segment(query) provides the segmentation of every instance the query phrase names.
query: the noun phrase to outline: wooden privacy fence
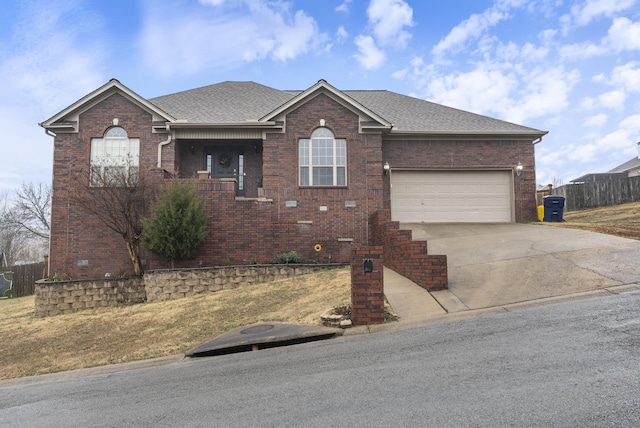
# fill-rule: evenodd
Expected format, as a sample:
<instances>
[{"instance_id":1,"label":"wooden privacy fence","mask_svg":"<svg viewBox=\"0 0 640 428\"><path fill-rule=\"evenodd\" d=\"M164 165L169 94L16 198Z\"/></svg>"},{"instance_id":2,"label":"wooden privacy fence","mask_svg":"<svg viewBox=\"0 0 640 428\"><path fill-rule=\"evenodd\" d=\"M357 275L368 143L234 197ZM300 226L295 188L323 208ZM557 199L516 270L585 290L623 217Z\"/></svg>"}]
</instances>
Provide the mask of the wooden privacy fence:
<instances>
[{"instance_id":1,"label":"wooden privacy fence","mask_svg":"<svg viewBox=\"0 0 640 428\"><path fill-rule=\"evenodd\" d=\"M569 211L604 206L617 205L630 202L640 201L640 176L591 183L575 184L566 185L553 189L552 194L565 197L565 211Z\"/></svg>"},{"instance_id":2,"label":"wooden privacy fence","mask_svg":"<svg viewBox=\"0 0 640 428\"><path fill-rule=\"evenodd\" d=\"M17 265L2 269L2 271L8 271L13 273L12 297L20 297L32 295L35 293L35 282L44 278L45 274L44 272L45 264L43 262L24 265Z\"/></svg>"}]
</instances>

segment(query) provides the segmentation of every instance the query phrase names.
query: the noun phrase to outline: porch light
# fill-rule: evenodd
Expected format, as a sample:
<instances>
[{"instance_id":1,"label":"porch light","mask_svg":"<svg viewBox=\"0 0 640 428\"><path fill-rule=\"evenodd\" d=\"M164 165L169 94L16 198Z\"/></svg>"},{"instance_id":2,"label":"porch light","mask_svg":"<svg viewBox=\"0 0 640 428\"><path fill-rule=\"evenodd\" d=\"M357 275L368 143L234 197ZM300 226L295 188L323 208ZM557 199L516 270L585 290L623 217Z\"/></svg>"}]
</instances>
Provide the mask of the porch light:
<instances>
[{"instance_id":1,"label":"porch light","mask_svg":"<svg viewBox=\"0 0 640 428\"><path fill-rule=\"evenodd\" d=\"M390 170L390 166L388 162L389 161L385 161L384 165L383 166L383 172L384 176L386 176Z\"/></svg>"},{"instance_id":2,"label":"porch light","mask_svg":"<svg viewBox=\"0 0 640 428\"><path fill-rule=\"evenodd\" d=\"M522 170L523 170L523 166L520 161L517 165L516 168L516 172L517 176L521 176Z\"/></svg>"}]
</instances>

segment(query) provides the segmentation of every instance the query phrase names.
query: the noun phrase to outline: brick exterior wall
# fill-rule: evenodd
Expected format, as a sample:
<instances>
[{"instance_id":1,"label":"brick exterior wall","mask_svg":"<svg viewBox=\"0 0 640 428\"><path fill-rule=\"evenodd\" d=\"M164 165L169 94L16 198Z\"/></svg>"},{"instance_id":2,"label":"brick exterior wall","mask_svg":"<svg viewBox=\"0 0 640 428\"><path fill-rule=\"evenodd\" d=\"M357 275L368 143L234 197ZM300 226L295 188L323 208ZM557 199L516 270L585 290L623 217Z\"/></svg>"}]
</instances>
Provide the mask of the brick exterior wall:
<instances>
[{"instance_id":1,"label":"brick exterior wall","mask_svg":"<svg viewBox=\"0 0 640 428\"><path fill-rule=\"evenodd\" d=\"M374 245L384 248L384 255L385 265L429 291L448 289L447 255L429 255L427 249L428 243L424 241L413 241L411 230L399 230L399 223L391 220L390 210L381 210L371 215L371 226Z\"/></svg>"},{"instance_id":2,"label":"brick exterior wall","mask_svg":"<svg viewBox=\"0 0 640 428\"><path fill-rule=\"evenodd\" d=\"M167 139L167 134L153 134L152 129L152 117L148 112L119 94L114 94L79 115L79 133L57 133L54 142L54 158L52 188L50 254L50 275L65 273L73 278L87 278L101 276L107 272L115 274L123 269L128 273L132 271L131 264L123 239L105 226L92 216L85 213L69 201L68 194L77 183L89 183L90 146L92 138L102 138L106 130L113 126L113 119L118 117L118 125L126 130L129 138L140 138L140 168L149 170L157 165L157 148L159 143ZM165 146L163 150L163 165L173 167L173 148ZM78 266L78 261L88 261L88 266Z\"/></svg>"},{"instance_id":3,"label":"brick exterior wall","mask_svg":"<svg viewBox=\"0 0 640 428\"><path fill-rule=\"evenodd\" d=\"M350 263L353 247L373 244L369 219L371 215L390 206L389 178L382 175L382 165L385 160L394 168L513 168L519 160L525 166L522 177L515 178L516 220L536 219L535 186L533 146L529 141L423 141L385 140L380 133L359 133L359 116L324 94L320 94L286 114L285 133L267 132L260 148L254 140L234 141L203 141L199 151L207 144L241 144L244 148L247 174L251 177L246 184L248 198L235 198L236 182L225 179L198 180L198 187L209 215L208 234L191 259L177 262L177 267L190 267L273 262L278 253L297 251L304 262L321 263ZM50 254L50 275L66 273L74 279L99 277L105 274L131 273L131 264L122 238L70 203L66 193L74 183L89 183L90 138L102 137L116 117L131 138L140 138L140 171L156 168L158 144L167 140L167 133L152 133L150 114L123 96L115 93L79 115L79 133L59 133L55 138ZM310 137L321 121L339 138L347 139L347 185L343 187L298 187L298 140ZM181 140L162 147L162 168L172 174L182 173L181 168L187 168L184 178L191 178L201 167L193 156L190 162L181 158L190 145ZM167 268L168 261L142 250L145 270ZM415 263L429 263L431 272L428 277L434 279L443 261L430 256ZM264 197L258 198L259 177L262 177ZM421 244L412 244L411 252L423 252ZM322 244L323 250L318 254L313 251L314 244Z\"/></svg>"},{"instance_id":4,"label":"brick exterior wall","mask_svg":"<svg viewBox=\"0 0 640 428\"><path fill-rule=\"evenodd\" d=\"M331 261L349 262L350 256L350 244L366 244L368 240L368 216L383 205L382 156L381 150L382 144L380 135L359 133L359 118L352 112L322 93L286 116L286 133L268 134L264 144L263 156L264 196L274 201L274 221L278 226L278 238L292 244L293 248L302 252L303 257L309 256L316 257L310 251L316 242L323 245L322 258L331 255ZM319 127L321 118L336 138L345 138L347 142L347 187L298 187L298 140L304 138L310 138L312 132ZM287 207L287 201L296 201L296 207ZM345 206L347 201L351 201L355 206Z\"/></svg>"},{"instance_id":5,"label":"brick exterior wall","mask_svg":"<svg viewBox=\"0 0 640 428\"><path fill-rule=\"evenodd\" d=\"M351 258L351 319L354 325L380 324L384 323L385 318L384 307L385 300L384 295L384 278L383 269L386 261L383 257L383 247L378 247L360 246L353 248ZM364 259L372 260L373 268L372 272L364 272Z\"/></svg>"}]
</instances>

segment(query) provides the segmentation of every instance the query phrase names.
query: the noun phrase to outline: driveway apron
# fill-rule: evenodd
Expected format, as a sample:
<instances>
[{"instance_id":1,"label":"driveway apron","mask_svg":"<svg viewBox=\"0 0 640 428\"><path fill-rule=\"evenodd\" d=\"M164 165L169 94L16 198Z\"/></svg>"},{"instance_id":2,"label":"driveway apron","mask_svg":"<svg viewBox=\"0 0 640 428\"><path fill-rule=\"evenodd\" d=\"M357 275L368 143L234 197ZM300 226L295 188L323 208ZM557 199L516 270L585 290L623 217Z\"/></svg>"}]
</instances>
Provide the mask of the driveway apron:
<instances>
[{"instance_id":1,"label":"driveway apron","mask_svg":"<svg viewBox=\"0 0 640 428\"><path fill-rule=\"evenodd\" d=\"M640 283L640 272L636 264L640 257L640 241L579 230L554 227L542 224L402 224L401 229L411 229L414 240L427 240L429 254L447 254L449 290L431 293L448 312L492 307L607 288L622 285ZM448 301L456 303L447 307Z\"/></svg>"}]
</instances>

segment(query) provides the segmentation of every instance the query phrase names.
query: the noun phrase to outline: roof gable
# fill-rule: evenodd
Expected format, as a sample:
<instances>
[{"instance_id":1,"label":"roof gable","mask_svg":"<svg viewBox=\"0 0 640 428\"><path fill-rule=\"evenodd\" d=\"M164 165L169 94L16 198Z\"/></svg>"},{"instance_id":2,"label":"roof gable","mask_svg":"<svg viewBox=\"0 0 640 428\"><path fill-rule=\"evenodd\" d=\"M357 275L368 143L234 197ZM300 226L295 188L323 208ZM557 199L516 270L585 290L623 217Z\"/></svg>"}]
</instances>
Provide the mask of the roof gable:
<instances>
[{"instance_id":1,"label":"roof gable","mask_svg":"<svg viewBox=\"0 0 640 428\"><path fill-rule=\"evenodd\" d=\"M153 122L162 121L175 121L175 118L125 86L115 79L111 79L109 82L80 99L50 118L39 124L46 129L57 132L78 132L78 119L80 114L116 93L119 93L130 101L152 114Z\"/></svg>"},{"instance_id":2,"label":"roof gable","mask_svg":"<svg viewBox=\"0 0 640 428\"><path fill-rule=\"evenodd\" d=\"M344 92L340 91L328 83L324 80L319 80L317 83L306 90L298 93L284 103L260 118L259 121L273 121L284 120L284 116L289 112L319 95L324 94L356 114L360 117L360 124L361 128L391 129L393 124L369 108L348 95Z\"/></svg>"}]
</instances>

